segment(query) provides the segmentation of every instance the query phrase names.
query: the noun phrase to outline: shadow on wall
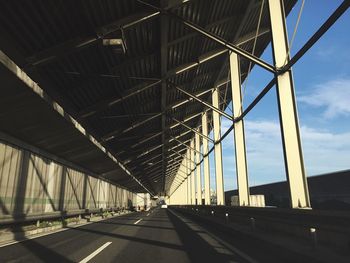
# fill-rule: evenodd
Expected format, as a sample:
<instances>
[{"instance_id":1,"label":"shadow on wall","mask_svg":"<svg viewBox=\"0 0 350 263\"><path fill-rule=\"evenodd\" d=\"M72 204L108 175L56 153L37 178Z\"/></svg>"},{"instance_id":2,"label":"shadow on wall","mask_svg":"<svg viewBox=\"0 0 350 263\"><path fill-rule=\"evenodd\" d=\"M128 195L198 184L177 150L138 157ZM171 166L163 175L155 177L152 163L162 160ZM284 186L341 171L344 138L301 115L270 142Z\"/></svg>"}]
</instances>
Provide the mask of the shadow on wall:
<instances>
[{"instance_id":1,"label":"shadow on wall","mask_svg":"<svg viewBox=\"0 0 350 263\"><path fill-rule=\"evenodd\" d=\"M15 221L22 221L30 215L34 215L55 212L60 212L63 217L69 211L87 209L99 209L101 205L112 207L122 207L126 205L132 207L132 200L128 198L123 202L117 198L123 191L129 197L131 193L116 186L86 174L32 153L28 151L0 142L0 223L2 218L12 216Z\"/></svg>"},{"instance_id":2,"label":"shadow on wall","mask_svg":"<svg viewBox=\"0 0 350 263\"><path fill-rule=\"evenodd\" d=\"M127 204L128 207L133 207L133 203L131 199L128 199Z\"/></svg>"},{"instance_id":3,"label":"shadow on wall","mask_svg":"<svg viewBox=\"0 0 350 263\"><path fill-rule=\"evenodd\" d=\"M52 199L48 192L47 186L40 168L36 166L31 153L25 151L21 151L7 146L1 145L0 166L0 208L1 206L0 216L12 214L14 219L20 221L26 218L28 212L35 211L33 207L40 198L41 195L46 195L47 201L56 210ZM74 262L59 254L34 240L28 240L25 235L21 226L13 232L15 240L26 240L20 244L26 250L34 252L36 258L44 262ZM13 260L18 260L18 253L12 253ZM32 185L34 175L38 181L36 185ZM35 198L29 199L29 195L33 196ZM39 188L40 189L37 193L33 192ZM30 170L30 165L34 166L32 170Z\"/></svg>"}]
</instances>

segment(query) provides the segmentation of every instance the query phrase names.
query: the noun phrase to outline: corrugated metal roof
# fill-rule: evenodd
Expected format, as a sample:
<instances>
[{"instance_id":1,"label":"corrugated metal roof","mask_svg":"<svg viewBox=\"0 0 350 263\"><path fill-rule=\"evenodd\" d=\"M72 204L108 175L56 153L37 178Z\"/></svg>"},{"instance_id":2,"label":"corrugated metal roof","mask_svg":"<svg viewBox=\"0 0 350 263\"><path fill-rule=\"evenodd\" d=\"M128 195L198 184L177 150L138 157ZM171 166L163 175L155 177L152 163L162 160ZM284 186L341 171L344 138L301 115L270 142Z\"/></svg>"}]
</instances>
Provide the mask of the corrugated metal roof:
<instances>
[{"instance_id":1,"label":"corrugated metal roof","mask_svg":"<svg viewBox=\"0 0 350 263\"><path fill-rule=\"evenodd\" d=\"M0 48L13 59L51 96L59 102L89 131L101 140L102 144L113 152L140 180L144 185L156 193L163 191L164 179L162 155L162 137L160 133L164 132L166 149L180 144L175 141L169 142L172 136L176 136L188 130L181 125L172 129L168 128L175 123L173 118L181 120L203 111L205 107L197 102L189 102L172 110L171 106L189 98L174 88L174 84L193 93L211 89L217 81L227 79L227 52L176 75L177 69L199 62L199 58L203 55L223 48L219 44L195 32L177 20L169 18L168 28L162 22L161 15L154 15L133 25L129 23L157 12L143 2L146 2L157 7L164 6L171 12L197 25L222 38L232 42L255 34L261 4L260 0L219 0L165 1L109 0L98 1L88 0L63 1L56 0L34 1L24 1L15 0L0 2L0 31L1 35ZM123 37L126 44L126 53L116 53L113 48L102 45L102 38L109 37ZM260 56L270 40L270 34L264 34L258 37L255 55ZM109 173L107 178L132 189L136 187L134 182ZM260 28L269 29L268 9L265 4ZM166 86L166 109L161 106L162 89L161 81L173 84ZM251 53L254 41L249 40L239 47ZM248 64L244 58L241 64L242 78L246 76ZM230 91L221 89L222 97L226 97L225 106L231 99ZM285 6L288 14L294 4L294 0L285 0ZM199 115L187 123L194 128L199 125ZM146 160L153 160L155 170L160 172L153 172ZM166 61L166 74L162 75L162 60ZM162 114L165 114L165 122L166 130L162 132ZM188 133L180 140L184 141L192 137L194 133ZM167 34L165 44L160 41L162 32ZM211 102L210 93L201 97ZM166 57L161 55L161 48L166 51ZM174 6L166 5L174 2ZM171 181L172 177L166 179Z\"/></svg>"}]
</instances>

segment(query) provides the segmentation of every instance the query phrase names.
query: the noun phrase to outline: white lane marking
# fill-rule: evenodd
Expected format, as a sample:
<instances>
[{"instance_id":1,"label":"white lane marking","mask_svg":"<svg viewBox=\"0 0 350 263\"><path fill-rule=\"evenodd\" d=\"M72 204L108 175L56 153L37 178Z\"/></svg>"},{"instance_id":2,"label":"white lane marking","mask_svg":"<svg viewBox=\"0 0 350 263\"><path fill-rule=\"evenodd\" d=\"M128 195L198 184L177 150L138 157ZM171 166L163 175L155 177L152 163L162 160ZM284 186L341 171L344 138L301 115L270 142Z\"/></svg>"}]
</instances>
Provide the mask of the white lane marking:
<instances>
[{"instance_id":1,"label":"white lane marking","mask_svg":"<svg viewBox=\"0 0 350 263\"><path fill-rule=\"evenodd\" d=\"M138 219L140 220L138 220L133 224L137 224L143 219Z\"/></svg>"},{"instance_id":2,"label":"white lane marking","mask_svg":"<svg viewBox=\"0 0 350 263\"><path fill-rule=\"evenodd\" d=\"M106 242L105 244L100 247L92 253L85 258L78 263L85 263L89 261L98 254L104 249L109 246L112 242Z\"/></svg>"},{"instance_id":3,"label":"white lane marking","mask_svg":"<svg viewBox=\"0 0 350 263\"><path fill-rule=\"evenodd\" d=\"M246 260L251 263L257 263L259 262L252 258L248 255L232 245L223 240L206 229L203 228L198 225L192 221L186 218L186 219L170 209L168 211L172 213L172 214L176 216L186 224L193 230L195 230L194 228L198 228L196 230L201 230L205 232L213 238L215 239L226 246L226 247L230 249L237 254ZM200 236L203 240L203 236L200 235Z\"/></svg>"},{"instance_id":4,"label":"white lane marking","mask_svg":"<svg viewBox=\"0 0 350 263\"><path fill-rule=\"evenodd\" d=\"M151 214L149 213L145 216L149 216Z\"/></svg>"}]
</instances>

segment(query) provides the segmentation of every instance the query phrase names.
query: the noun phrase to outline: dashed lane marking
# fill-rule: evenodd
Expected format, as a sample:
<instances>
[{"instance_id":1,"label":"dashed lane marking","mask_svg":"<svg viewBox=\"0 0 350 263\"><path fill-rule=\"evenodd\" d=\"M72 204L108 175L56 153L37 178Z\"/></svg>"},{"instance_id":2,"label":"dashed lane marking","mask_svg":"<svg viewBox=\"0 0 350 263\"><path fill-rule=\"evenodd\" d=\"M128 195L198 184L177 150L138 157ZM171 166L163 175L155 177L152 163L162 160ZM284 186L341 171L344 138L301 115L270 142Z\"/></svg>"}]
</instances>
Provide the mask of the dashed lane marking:
<instances>
[{"instance_id":1,"label":"dashed lane marking","mask_svg":"<svg viewBox=\"0 0 350 263\"><path fill-rule=\"evenodd\" d=\"M140 220L138 220L133 224L137 224L143 219L138 219Z\"/></svg>"},{"instance_id":2,"label":"dashed lane marking","mask_svg":"<svg viewBox=\"0 0 350 263\"><path fill-rule=\"evenodd\" d=\"M87 263L89 261L98 254L112 243L113 242L106 242L105 244L100 247L92 253L79 262L80 263Z\"/></svg>"}]
</instances>

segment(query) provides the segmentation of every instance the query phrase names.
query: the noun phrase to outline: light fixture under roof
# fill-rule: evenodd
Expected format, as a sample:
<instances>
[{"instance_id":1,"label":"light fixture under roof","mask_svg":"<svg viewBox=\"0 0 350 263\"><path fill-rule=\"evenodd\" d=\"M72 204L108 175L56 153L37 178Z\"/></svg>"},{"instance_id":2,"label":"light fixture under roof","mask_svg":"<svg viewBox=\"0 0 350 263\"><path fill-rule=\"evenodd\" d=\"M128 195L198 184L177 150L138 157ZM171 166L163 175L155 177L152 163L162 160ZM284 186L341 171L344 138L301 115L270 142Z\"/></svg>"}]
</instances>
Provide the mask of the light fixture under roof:
<instances>
[{"instance_id":1,"label":"light fixture under roof","mask_svg":"<svg viewBox=\"0 0 350 263\"><path fill-rule=\"evenodd\" d=\"M125 41L121 38L105 38L101 40L103 41L102 42L103 46L107 46L111 47L114 52L118 54L125 54L126 52L126 46Z\"/></svg>"}]
</instances>

